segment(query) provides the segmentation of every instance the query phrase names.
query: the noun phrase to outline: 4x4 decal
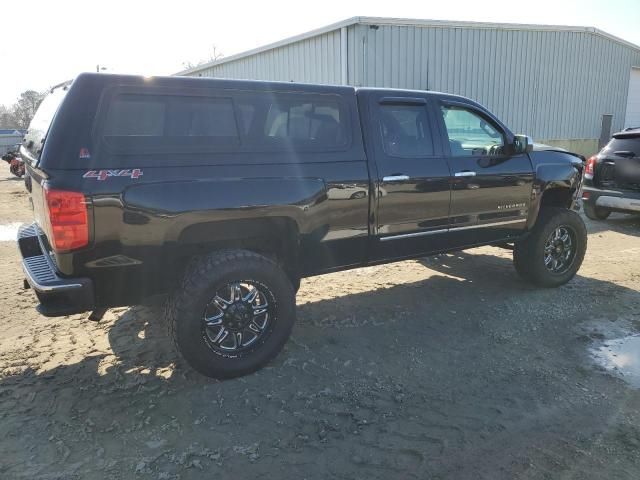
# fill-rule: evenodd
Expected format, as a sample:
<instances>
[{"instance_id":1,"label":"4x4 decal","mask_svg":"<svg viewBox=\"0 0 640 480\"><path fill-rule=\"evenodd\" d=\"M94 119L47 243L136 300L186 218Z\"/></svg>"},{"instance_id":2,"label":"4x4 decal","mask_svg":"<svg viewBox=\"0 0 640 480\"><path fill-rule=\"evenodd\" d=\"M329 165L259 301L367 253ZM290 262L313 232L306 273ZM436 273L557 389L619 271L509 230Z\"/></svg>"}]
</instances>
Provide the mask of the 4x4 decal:
<instances>
[{"instance_id":1,"label":"4x4 decal","mask_svg":"<svg viewBox=\"0 0 640 480\"><path fill-rule=\"evenodd\" d=\"M137 169L106 170L90 170L86 172L83 176L83 178L94 178L100 181L103 181L110 177L129 177L133 179L136 179L143 175L143 170L135 168Z\"/></svg>"}]
</instances>

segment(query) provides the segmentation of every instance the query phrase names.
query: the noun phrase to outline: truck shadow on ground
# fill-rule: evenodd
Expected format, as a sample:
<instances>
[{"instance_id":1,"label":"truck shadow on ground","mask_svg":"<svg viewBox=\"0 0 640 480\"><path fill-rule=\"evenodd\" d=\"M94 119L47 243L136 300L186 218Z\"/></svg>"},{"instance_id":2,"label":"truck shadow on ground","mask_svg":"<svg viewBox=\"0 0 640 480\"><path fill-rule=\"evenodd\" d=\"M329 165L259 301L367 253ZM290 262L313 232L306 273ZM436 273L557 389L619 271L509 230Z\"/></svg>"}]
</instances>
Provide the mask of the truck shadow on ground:
<instances>
[{"instance_id":1,"label":"truck shadow on ground","mask_svg":"<svg viewBox=\"0 0 640 480\"><path fill-rule=\"evenodd\" d=\"M596 234L607 231L613 231L621 234L633 236L640 236L640 214L627 214L613 213L610 217L605 220L591 220L583 216L583 218L590 234Z\"/></svg>"},{"instance_id":2,"label":"truck shadow on ground","mask_svg":"<svg viewBox=\"0 0 640 480\"><path fill-rule=\"evenodd\" d=\"M383 286L371 290L308 301L298 305L297 312L298 319L294 336L303 335L306 327L333 327L346 318L345 328L349 328L349 320L367 322L369 316L381 322L388 316L414 314L417 319L433 320L441 314L439 321L460 321L460 312L466 309L474 314L482 304L490 305L497 300L501 302L508 298L521 305L541 300L552 309L552 301L561 302L569 295L577 313L585 308L580 299L611 298L610 307L624 303L622 299L630 297L640 300L640 293L616 284L577 275L568 285L555 289L540 289L521 280L515 273L510 259L492 256L458 252L419 259L420 263L437 274L416 282ZM162 372L177 362L181 364L178 371L187 370L181 378L201 379L196 383L210 382L182 365L168 336L163 316L163 298L157 297L143 305L123 309L112 324L101 327L108 330L108 341L114 357L112 364L103 365L99 376L143 375L158 376L164 381L172 382L170 374L165 379ZM69 369L73 372L98 373L97 367L108 354L88 356L77 365L65 366L44 372L43 376L48 379L57 378L59 372ZM95 326L92 322L81 319L90 330ZM275 363L280 363L287 357L284 352ZM11 383L19 383L19 379L11 377ZM25 377L37 376L32 370ZM380 279L384 280L384 271L379 271ZM329 331L326 339L331 339L333 334ZM120 373L113 371L116 364Z\"/></svg>"},{"instance_id":3,"label":"truck shadow on ground","mask_svg":"<svg viewBox=\"0 0 640 480\"><path fill-rule=\"evenodd\" d=\"M78 362L40 371L31 367L0 380L0 451L6 452L0 463L0 476L72 478L105 478L105 471L129 475L164 472L198 479L199 467L188 466L189 458L213 473L221 471L222 458L226 469L242 468L246 479L258 477L266 471L276 475L326 478L326 473L383 478L392 470L418 476L425 471L442 476L455 471L457 478L510 478L527 470L527 462L511 462L534 444L546 452L567 450L572 441L568 433L578 428L583 438L606 433L610 418L620 409L615 396L625 397L623 385L583 367L585 340L575 333L575 326L585 318L585 304L592 306L590 314L614 317L630 306L640 307L640 293L615 284L579 276L572 283L555 290L536 289L518 279L508 258L462 252L422 259L418 262L433 272L419 281L399 285L383 267L366 277L372 288L363 292L355 275L342 294L328 295L324 288L330 279L315 279L303 285L298 310L298 323L286 348L270 366L251 376L221 383L203 377L182 366L174 368L176 358L161 317L163 312L159 303L129 308L105 325L86 324L87 335L108 335L110 351L90 351ZM603 406L580 402L585 393L577 387L606 390L612 405ZM568 462L555 455L539 460L538 471Z\"/></svg>"},{"instance_id":4,"label":"truck shadow on ground","mask_svg":"<svg viewBox=\"0 0 640 480\"><path fill-rule=\"evenodd\" d=\"M11 182L24 182L24 178L12 176L10 177L0 178L0 182L6 182L4 181Z\"/></svg>"}]
</instances>

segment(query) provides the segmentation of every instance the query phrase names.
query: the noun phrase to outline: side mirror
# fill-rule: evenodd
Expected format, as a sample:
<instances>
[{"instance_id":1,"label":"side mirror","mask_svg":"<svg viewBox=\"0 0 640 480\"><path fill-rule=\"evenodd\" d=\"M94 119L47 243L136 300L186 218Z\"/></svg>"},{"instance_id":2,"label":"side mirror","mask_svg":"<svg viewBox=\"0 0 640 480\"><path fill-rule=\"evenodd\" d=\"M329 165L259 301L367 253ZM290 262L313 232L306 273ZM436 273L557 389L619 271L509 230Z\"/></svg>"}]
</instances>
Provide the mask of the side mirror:
<instances>
[{"instance_id":1,"label":"side mirror","mask_svg":"<svg viewBox=\"0 0 640 480\"><path fill-rule=\"evenodd\" d=\"M513 143L513 153L518 154L529 153L533 151L534 142L532 138L526 135L515 135Z\"/></svg>"}]
</instances>

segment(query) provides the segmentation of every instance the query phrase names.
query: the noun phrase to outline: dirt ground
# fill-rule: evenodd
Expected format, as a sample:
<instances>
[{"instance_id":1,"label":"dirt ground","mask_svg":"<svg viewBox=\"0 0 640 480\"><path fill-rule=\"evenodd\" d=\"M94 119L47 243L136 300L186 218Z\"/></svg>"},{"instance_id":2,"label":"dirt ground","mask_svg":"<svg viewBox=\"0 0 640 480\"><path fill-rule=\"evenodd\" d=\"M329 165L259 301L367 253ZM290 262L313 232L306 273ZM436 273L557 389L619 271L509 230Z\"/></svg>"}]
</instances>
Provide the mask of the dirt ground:
<instances>
[{"instance_id":1,"label":"dirt ground","mask_svg":"<svg viewBox=\"0 0 640 480\"><path fill-rule=\"evenodd\" d=\"M588 350L617 332L640 332L640 218L617 215L605 222L589 222L588 254L578 276L566 286L551 291L531 287L515 276L509 251L486 247L457 254L333 274L305 280L298 295L298 321L287 347L270 366L252 376L225 382L212 381L178 365L166 336L159 303L111 310L100 324L89 322L85 315L48 319L36 314L34 293L22 289L22 277L14 242L0 240L0 479L197 479L201 478L346 479L636 479L640 477L640 393L594 364ZM22 181L12 179L4 163L0 167L0 225L30 220L28 200Z\"/></svg>"}]
</instances>

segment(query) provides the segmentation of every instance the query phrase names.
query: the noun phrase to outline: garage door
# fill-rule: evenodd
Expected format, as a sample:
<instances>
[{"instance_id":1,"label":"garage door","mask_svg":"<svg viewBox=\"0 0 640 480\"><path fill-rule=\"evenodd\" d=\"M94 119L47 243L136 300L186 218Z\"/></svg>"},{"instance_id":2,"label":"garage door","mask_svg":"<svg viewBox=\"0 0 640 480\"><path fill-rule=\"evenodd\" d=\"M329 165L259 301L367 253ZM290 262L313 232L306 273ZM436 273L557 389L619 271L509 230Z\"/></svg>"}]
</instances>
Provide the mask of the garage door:
<instances>
[{"instance_id":1,"label":"garage door","mask_svg":"<svg viewBox=\"0 0 640 480\"><path fill-rule=\"evenodd\" d=\"M640 127L640 68L632 68L630 76L629 91L626 110L625 127Z\"/></svg>"}]
</instances>

